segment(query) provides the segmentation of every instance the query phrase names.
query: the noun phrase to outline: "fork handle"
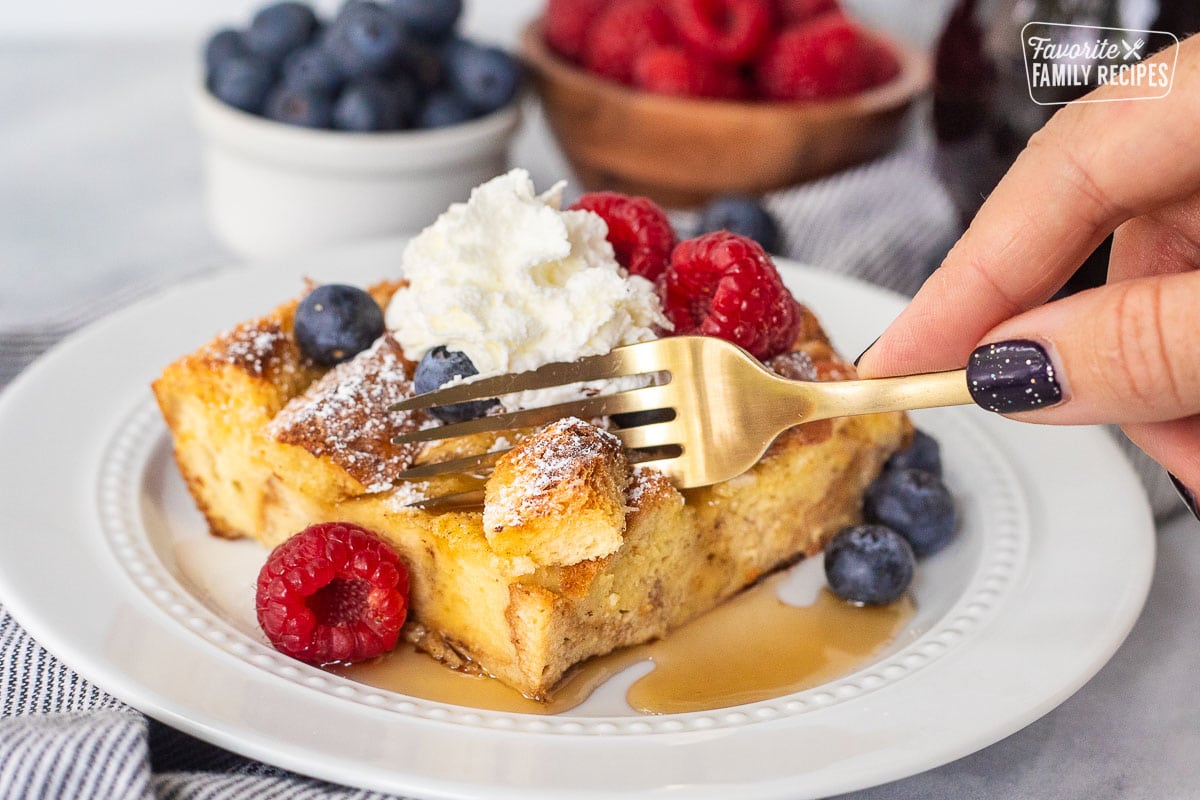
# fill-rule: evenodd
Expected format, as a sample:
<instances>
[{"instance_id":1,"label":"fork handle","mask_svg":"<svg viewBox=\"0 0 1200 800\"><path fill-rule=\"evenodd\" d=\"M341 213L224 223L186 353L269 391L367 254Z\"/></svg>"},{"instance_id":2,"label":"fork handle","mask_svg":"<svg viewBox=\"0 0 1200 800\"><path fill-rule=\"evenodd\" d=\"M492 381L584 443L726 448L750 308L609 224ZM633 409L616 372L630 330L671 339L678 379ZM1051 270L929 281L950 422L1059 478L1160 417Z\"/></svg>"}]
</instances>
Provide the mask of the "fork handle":
<instances>
[{"instance_id":1,"label":"fork handle","mask_svg":"<svg viewBox=\"0 0 1200 800\"><path fill-rule=\"evenodd\" d=\"M877 379L820 383L821 391L814 394L813 403L804 415L805 421L825 419L835 417L970 404L974 402L967 384L966 369Z\"/></svg>"}]
</instances>

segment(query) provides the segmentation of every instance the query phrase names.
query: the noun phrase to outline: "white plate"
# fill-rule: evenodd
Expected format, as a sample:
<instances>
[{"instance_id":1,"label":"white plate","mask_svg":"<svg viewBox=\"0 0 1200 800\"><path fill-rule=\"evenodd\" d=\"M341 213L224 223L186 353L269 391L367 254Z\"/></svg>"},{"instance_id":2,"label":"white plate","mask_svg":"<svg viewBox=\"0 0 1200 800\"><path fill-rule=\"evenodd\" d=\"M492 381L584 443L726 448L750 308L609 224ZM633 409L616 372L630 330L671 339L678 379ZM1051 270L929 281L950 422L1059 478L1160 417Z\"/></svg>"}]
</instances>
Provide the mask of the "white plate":
<instances>
[{"instance_id":1,"label":"white plate","mask_svg":"<svg viewBox=\"0 0 1200 800\"><path fill-rule=\"evenodd\" d=\"M184 285L94 325L34 365L0 399L0 521L0 596L11 612L43 645L100 687L166 723L245 755L330 781L427 798L590 798L653 793L671 797L813 798L864 787L920 772L979 749L1026 725L1067 698L1103 665L1129 631L1146 597L1154 558L1153 524L1140 484L1112 442L1099 430L1023 426L970 407L923 412L917 422L941 439L948 478L963 511L962 533L950 548L922 564L914 589L920 612L900 639L870 665L823 687L761 703L713 712L645 717L630 713L613 688L568 714L552 718L485 712L408 698L358 685L277 655L255 629L251 607L253 578L265 554L253 543L210 540L171 461L169 441L147 387L164 365L206 341L216 330L261 312L299 291L301 276L363 284L397 272L401 242L367 244ZM856 353L900 310L902 299L870 287L789 263L783 274L797 296L815 308L844 352ZM800 583L820 568L816 559L796 574Z\"/></svg>"}]
</instances>

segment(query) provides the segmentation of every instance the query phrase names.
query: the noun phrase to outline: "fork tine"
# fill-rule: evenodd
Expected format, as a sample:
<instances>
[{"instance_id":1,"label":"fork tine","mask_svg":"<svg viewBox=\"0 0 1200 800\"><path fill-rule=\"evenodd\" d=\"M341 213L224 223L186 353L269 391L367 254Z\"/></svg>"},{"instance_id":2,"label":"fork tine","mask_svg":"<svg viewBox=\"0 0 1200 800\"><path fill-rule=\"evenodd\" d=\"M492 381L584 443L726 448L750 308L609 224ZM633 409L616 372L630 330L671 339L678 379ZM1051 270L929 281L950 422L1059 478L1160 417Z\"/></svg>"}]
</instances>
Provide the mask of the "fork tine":
<instances>
[{"instance_id":1,"label":"fork tine","mask_svg":"<svg viewBox=\"0 0 1200 800\"><path fill-rule=\"evenodd\" d=\"M484 488L487 478L483 476L476 476L471 488L453 493L426 498L407 504L408 507L437 512L475 509L484 506ZM629 464L658 469L673 478L679 478L676 468L680 462L678 456L657 458L648 456L643 453L629 452ZM493 462L503 453L499 451L478 456L452 460L415 468L399 475L399 479L407 479L407 474L426 468L449 467L454 464L486 458ZM427 477L433 477L453 471L447 468L444 472L429 472ZM489 474L491 468L489 464L488 469Z\"/></svg>"},{"instance_id":2,"label":"fork tine","mask_svg":"<svg viewBox=\"0 0 1200 800\"><path fill-rule=\"evenodd\" d=\"M405 470L396 475L395 479L408 481L417 480L425 480L447 474L458 473L470 473L476 470L490 470L504 453L509 452L510 448L475 455L415 466Z\"/></svg>"},{"instance_id":3,"label":"fork tine","mask_svg":"<svg viewBox=\"0 0 1200 800\"><path fill-rule=\"evenodd\" d=\"M513 447L489 452L410 467L394 476L394 479L406 481L426 480L451 474L471 476L481 480L486 480L501 457L511 451ZM627 455L630 464L639 464L651 461L652 456L632 452ZM626 429L616 433L629 448L650 447L656 444L627 444L628 432L635 429ZM664 439L663 444L672 443ZM673 439L679 437L669 436Z\"/></svg>"},{"instance_id":4,"label":"fork tine","mask_svg":"<svg viewBox=\"0 0 1200 800\"><path fill-rule=\"evenodd\" d=\"M406 504L410 508L417 508L428 511L441 512L475 509L484 506L484 492L483 488L479 488L425 499Z\"/></svg>"},{"instance_id":5,"label":"fork tine","mask_svg":"<svg viewBox=\"0 0 1200 800\"><path fill-rule=\"evenodd\" d=\"M646 387L547 406L483 417L459 423L416 430L396 437L391 442L398 444L430 441L463 436L477 433L535 426L555 421L572 415L584 419L618 413L668 407L674 390L667 385Z\"/></svg>"},{"instance_id":6,"label":"fork tine","mask_svg":"<svg viewBox=\"0 0 1200 800\"><path fill-rule=\"evenodd\" d=\"M453 493L426 498L408 504L405 506L429 511L440 512L475 509L484 506L486 478L479 477L472 488ZM629 463L648 468L657 469L673 479L678 480L680 476L677 468L680 460L677 456L661 458L648 458L635 453L629 453ZM427 465L431 467L437 467L471 459L467 458ZM500 455L497 453L484 456ZM687 488L681 484L679 488Z\"/></svg>"},{"instance_id":7,"label":"fork tine","mask_svg":"<svg viewBox=\"0 0 1200 800\"><path fill-rule=\"evenodd\" d=\"M393 479L407 481L425 480L452 474L469 476L481 480L486 480L501 457L510 452L513 447L489 452L415 466L398 473ZM650 461L653 456L631 452L628 456L629 464L637 464ZM647 447L652 445L626 445L630 447Z\"/></svg>"},{"instance_id":8,"label":"fork tine","mask_svg":"<svg viewBox=\"0 0 1200 800\"><path fill-rule=\"evenodd\" d=\"M675 421L664 422L620 429L612 432L621 439L625 447L630 449L659 447L668 445L679 444L684 437L684 432L681 426Z\"/></svg>"},{"instance_id":9,"label":"fork tine","mask_svg":"<svg viewBox=\"0 0 1200 800\"><path fill-rule=\"evenodd\" d=\"M552 363L528 372L495 376L457 384L453 386L413 396L391 406L390 411L397 412L492 398L507 394L568 384L664 370L666 362L654 346L660 339L614 349L608 353L584 358L576 361Z\"/></svg>"}]
</instances>

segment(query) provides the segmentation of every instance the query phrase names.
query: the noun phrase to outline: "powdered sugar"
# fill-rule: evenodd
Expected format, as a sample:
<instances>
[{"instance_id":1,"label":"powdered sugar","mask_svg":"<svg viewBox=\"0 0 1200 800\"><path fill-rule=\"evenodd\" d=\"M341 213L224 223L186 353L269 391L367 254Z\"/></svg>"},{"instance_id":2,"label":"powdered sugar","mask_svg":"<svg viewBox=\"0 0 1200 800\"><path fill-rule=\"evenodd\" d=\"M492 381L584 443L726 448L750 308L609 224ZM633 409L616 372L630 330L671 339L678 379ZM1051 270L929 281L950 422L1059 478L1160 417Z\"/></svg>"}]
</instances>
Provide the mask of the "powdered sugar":
<instances>
[{"instance_id":1,"label":"powdered sugar","mask_svg":"<svg viewBox=\"0 0 1200 800\"><path fill-rule=\"evenodd\" d=\"M428 498L423 488L426 484L406 481L397 481L387 497L387 503L390 510L397 511L408 511L416 513L417 509L407 507Z\"/></svg>"},{"instance_id":2,"label":"powdered sugar","mask_svg":"<svg viewBox=\"0 0 1200 800\"><path fill-rule=\"evenodd\" d=\"M521 477L519 481L493 480L488 484L488 495L484 513L485 530L497 530L520 525L532 515L544 510L555 492L569 492L571 484L580 480L587 467L599 460L619 461L624 469L624 456L620 440L612 434L574 417L568 417L549 425L524 440L503 458L506 467L503 472Z\"/></svg>"},{"instance_id":3,"label":"powdered sugar","mask_svg":"<svg viewBox=\"0 0 1200 800\"><path fill-rule=\"evenodd\" d=\"M209 346L205 351L205 356L212 360L239 366L257 377L263 377L272 369L282 365L290 366L291 362L283 358L284 351L290 344L290 338L275 320L263 319L247 323L222 333L214 341L215 346Z\"/></svg>"},{"instance_id":4,"label":"powdered sugar","mask_svg":"<svg viewBox=\"0 0 1200 800\"><path fill-rule=\"evenodd\" d=\"M644 498L653 490L661 491L662 486L668 483L665 477L659 472L650 468L635 465L632 470L631 480L626 493L626 505L629 510L635 510L640 507Z\"/></svg>"},{"instance_id":5,"label":"powdered sugar","mask_svg":"<svg viewBox=\"0 0 1200 800\"><path fill-rule=\"evenodd\" d=\"M780 376L791 380L802 381L817 381L819 376L816 366L812 358L805 352L801 350L795 350L780 354L766 361L764 365Z\"/></svg>"},{"instance_id":6,"label":"powdered sugar","mask_svg":"<svg viewBox=\"0 0 1200 800\"><path fill-rule=\"evenodd\" d=\"M390 406L412 395L411 365L405 360L398 344L386 334L370 348L331 370L303 394L289 402L270 424L269 431L278 441L303 447L315 456L329 458L365 487L366 492L380 492L392 488L395 474L410 466L419 449L419 445L394 445L391 440L397 435L413 430L427 422L427 416L421 412L398 413L389 411Z\"/></svg>"}]
</instances>

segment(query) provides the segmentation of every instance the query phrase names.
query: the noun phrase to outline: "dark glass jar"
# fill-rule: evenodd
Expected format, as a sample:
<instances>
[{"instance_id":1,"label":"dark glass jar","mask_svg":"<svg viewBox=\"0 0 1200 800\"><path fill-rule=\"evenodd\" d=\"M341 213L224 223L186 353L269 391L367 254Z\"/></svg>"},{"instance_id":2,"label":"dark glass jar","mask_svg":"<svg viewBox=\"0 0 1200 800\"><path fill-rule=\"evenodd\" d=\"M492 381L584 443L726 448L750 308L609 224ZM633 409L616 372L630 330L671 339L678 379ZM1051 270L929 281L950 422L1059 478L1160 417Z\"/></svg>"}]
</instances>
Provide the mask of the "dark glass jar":
<instances>
[{"instance_id":1,"label":"dark glass jar","mask_svg":"<svg viewBox=\"0 0 1200 800\"><path fill-rule=\"evenodd\" d=\"M1031 97L1021 33L1027 23L1033 22L1170 31L1181 37L1200 29L1200 0L961 0L949 15L936 49L932 123L937 143L937 170L965 227L1030 138L1061 106L1036 104ZM1068 292L1104 283L1111 238L1089 257L1066 287ZM1052 102L1065 103L1089 91L1089 86L1057 90Z\"/></svg>"}]
</instances>

